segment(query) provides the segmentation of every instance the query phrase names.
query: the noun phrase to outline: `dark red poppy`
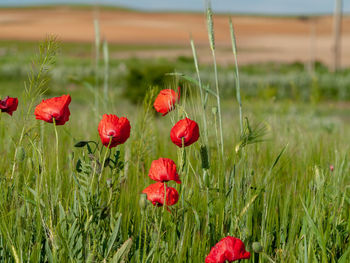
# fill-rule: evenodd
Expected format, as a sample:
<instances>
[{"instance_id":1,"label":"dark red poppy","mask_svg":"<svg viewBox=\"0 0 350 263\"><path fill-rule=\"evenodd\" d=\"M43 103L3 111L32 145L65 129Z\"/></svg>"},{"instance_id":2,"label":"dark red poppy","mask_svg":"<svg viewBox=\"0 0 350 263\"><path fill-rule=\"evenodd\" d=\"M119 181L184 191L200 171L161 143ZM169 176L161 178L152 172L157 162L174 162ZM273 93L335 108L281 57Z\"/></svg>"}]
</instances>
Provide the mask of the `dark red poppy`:
<instances>
[{"instance_id":1,"label":"dark red poppy","mask_svg":"<svg viewBox=\"0 0 350 263\"><path fill-rule=\"evenodd\" d=\"M151 165L149 172L149 176L152 180L160 182L165 182L173 180L177 183L180 184L181 182L178 175L175 162L173 160L166 158L159 158L158 160L154 160Z\"/></svg>"},{"instance_id":2,"label":"dark red poppy","mask_svg":"<svg viewBox=\"0 0 350 263\"><path fill-rule=\"evenodd\" d=\"M226 261L231 262L238 260L245 259L249 259L250 257L250 252L245 251L245 246L243 242L239 239L231 236L229 236L222 239L213 247L212 248L209 254L205 259L205 263L225 263Z\"/></svg>"},{"instance_id":3,"label":"dark red poppy","mask_svg":"<svg viewBox=\"0 0 350 263\"><path fill-rule=\"evenodd\" d=\"M175 108L175 103L179 100L180 92L180 88L178 88L178 93L171 89L167 89L161 90L157 97L156 98L154 103L154 107L157 112L162 113L162 116L164 116Z\"/></svg>"},{"instance_id":4,"label":"dark red poppy","mask_svg":"<svg viewBox=\"0 0 350 263\"><path fill-rule=\"evenodd\" d=\"M180 147L182 147L182 139L184 139L184 146L188 146L192 144L197 141L200 135L199 134L199 129L198 124L194 121L188 118L186 118L179 121L175 124L171 130L170 135L170 137L173 143Z\"/></svg>"},{"instance_id":5,"label":"dark red poppy","mask_svg":"<svg viewBox=\"0 0 350 263\"><path fill-rule=\"evenodd\" d=\"M69 119L70 114L69 107L68 107L71 101L71 99L70 95L62 95L64 96L50 98L42 101L39 105L36 106L34 113L36 117L36 119L42 120L49 123L53 123L53 119L55 119L56 126L57 125L64 125Z\"/></svg>"},{"instance_id":6,"label":"dark red poppy","mask_svg":"<svg viewBox=\"0 0 350 263\"><path fill-rule=\"evenodd\" d=\"M158 182L148 186L148 187L144 189L142 193L144 193L147 195L147 199L152 202L153 206L162 206L164 203L164 184L160 182ZM179 195L176 189L171 187L166 186L166 205L169 206L175 205L178 201L179 197Z\"/></svg>"},{"instance_id":7,"label":"dark red poppy","mask_svg":"<svg viewBox=\"0 0 350 263\"><path fill-rule=\"evenodd\" d=\"M15 110L16 111L18 104L18 99L16 98L12 98L8 96L1 100L0 101L0 106L1 112L5 112L12 116L12 114Z\"/></svg>"},{"instance_id":8,"label":"dark red poppy","mask_svg":"<svg viewBox=\"0 0 350 263\"><path fill-rule=\"evenodd\" d=\"M107 147L110 143L109 148L112 148L120 144L122 144L129 138L130 134L131 127L128 119L124 117L119 118L118 116L111 114L104 114L98 126L98 131L103 145ZM111 140L111 144L110 142L110 138Z\"/></svg>"}]
</instances>

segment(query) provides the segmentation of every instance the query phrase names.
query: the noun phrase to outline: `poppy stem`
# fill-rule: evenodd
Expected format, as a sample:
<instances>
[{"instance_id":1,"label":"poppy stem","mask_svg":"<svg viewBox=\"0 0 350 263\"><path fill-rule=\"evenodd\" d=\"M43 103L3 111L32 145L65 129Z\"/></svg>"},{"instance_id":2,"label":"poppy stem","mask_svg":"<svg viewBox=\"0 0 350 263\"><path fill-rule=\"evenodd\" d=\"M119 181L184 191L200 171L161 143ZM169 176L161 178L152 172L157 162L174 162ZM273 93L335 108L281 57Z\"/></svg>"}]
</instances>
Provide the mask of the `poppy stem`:
<instances>
[{"instance_id":1,"label":"poppy stem","mask_svg":"<svg viewBox=\"0 0 350 263\"><path fill-rule=\"evenodd\" d=\"M183 172L184 170L184 168L186 164L186 154L185 145L184 138L182 138L181 156L181 160L180 171Z\"/></svg>"},{"instance_id":2,"label":"poppy stem","mask_svg":"<svg viewBox=\"0 0 350 263\"><path fill-rule=\"evenodd\" d=\"M101 173L100 173L98 182L100 182L100 178L101 179L105 164L105 163L107 156L108 152L110 157L110 150L111 152L110 146L113 138L114 137L110 136L109 145L108 143L107 149L104 156L103 163L102 161Z\"/></svg>"},{"instance_id":3,"label":"poppy stem","mask_svg":"<svg viewBox=\"0 0 350 263\"><path fill-rule=\"evenodd\" d=\"M167 191L166 187L166 183L164 182L163 181L164 187L164 195L163 210L164 213L164 206L166 206L166 189Z\"/></svg>"},{"instance_id":4,"label":"poppy stem","mask_svg":"<svg viewBox=\"0 0 350 263\"><path fill-rule=\"evenodd\" d=\"M60 173L59 172L59 159L58 154L59 156L58 145L58 135L57 131L56 122L55 118L52 118L54 126L55 135L56 139L56 174Z\"/></svg>"},{"instance_id":5,"label":"poppy stem","mask_svg":"<svg viewBox=\"0 0 350 263\"><path fill-rule=\"evenodd\" d=\"M164 214L166 203L166 184L167 183L163 182L164 186L164 195L163 206L162 210L161 219L159 224L158 233L156 248L156 252L158 252L159 245L161 236L161 231L162 225Z\"/></svg>"}]
</instances>

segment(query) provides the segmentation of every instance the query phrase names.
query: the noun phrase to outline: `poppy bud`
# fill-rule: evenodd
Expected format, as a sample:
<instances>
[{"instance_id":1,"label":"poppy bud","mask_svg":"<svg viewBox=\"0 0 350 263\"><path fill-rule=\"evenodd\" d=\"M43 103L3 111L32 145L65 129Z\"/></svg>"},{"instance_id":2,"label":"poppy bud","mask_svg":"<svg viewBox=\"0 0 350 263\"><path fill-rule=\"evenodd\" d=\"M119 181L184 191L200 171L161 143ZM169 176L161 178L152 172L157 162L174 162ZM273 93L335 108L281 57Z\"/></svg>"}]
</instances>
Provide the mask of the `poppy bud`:
<instances>
[{"instance_id":1,"label":"poppy bud","mask_svg":"<svg viewBox=\"0 0 350 263\"><path fill-rule=\"evenodd\" d=\"M16 98L12 98L8 96L1 100L0 101L0 108L1 112L5 112L12 116L12 114L15 110L16 111L18 104L18 99Z\"/></svg>"},{"instance_id":2,"label":"poppy bud","mask_svg":"<svg viewBox=\"0 0 350 263\"><path fill-rule=\"evenodd\" d=\"M156 98L154 103L154 107L157 112L162 113L162 116L164 116L175 108L175 104L178 100L179 98L179 94L173 90L171 89L164 89L163 91L162 89Z\"/></svg>"},{"instance_id":3,"label":"poppy bud","mask_svg":"<svg viewBox=\"0 0 350 263\"><path fill-rule=\"evenodd\" d=\"M202 163L202 168L205 169L209 169L209 162L208 151L206 145L201 145L200 150L201 159Z\"/></svg>"},{"instance_id":4,"label":"poppy bud","mask_svg":"<svg viewBox=\"0 0 350 263\"><path fill-rule=\"evenodd\" d=\"M192 144L197 141L200 135L199 134L199 129L198 124L194 121L188 118L186 118L179 121L175 124L171 130L170 135L170 137L173 143L177 145L178 147L182 147L182 143L184 146L188 146Z\"/></svg>"},{"instance_id":5,"label":"poppy bud","mask_svg":"<svg viewBox=\"0 0 350 263\"><path fill-rule=\"evenodd\" d=\"M141 193L143 194L140 194L139 204L141 211L144 211L146 209L147 205L147 194Z\"/></svg>"},{"instance_id":6,"label":"poppy bud","mask_svg":"<svg viewBox=\"0 0 350 263\"><path fill-rule=\"evenodd\" d=\"M334 166L332 165L330 165L330 171L333 172L334 170Z\"/></svg>"},{"instance_id":7,"label":"poppy bud","mask_svg":"<svg viewBox=\"0 0 350 263\"><path fill-rule=\"evenodd\" d=\"M25 150L21 145L17 150L16 155L16 157L17 161L21 162L24 161L26 155Z\"/></svg>"},{"instance_id":8,"label":"poppy bud","mask_svg":"<svg viewBox=\"0 0 350 263\"><path fill-rule=\"evenodd\" d=\"M252 248L255 253L261 253L263 250L263 248L261 244L259 243L261 242L253 242L252 247Z\"/></svg>"},{"instance_id":9,"label":"poppy bud","mask_svg":"<svg viewBox=\"0 0 350 263\"><path fill-rule=\"evenodd\" d=\"M215 116L217 114L218 110L218 108L216 107L212 107L212 112Z\"/></svg>"},{"instance_id":10,"label":"poppy bud","mask_svg":"<svg viewBox=\"0 0 350 263\"><path fill-rule=\"evenodd\" d=\"M42 102L36 106L34 113L36 117L36 119L41 120L42 120L49 123L53 123L53 119L55 120L55 124L58 125L64 125L69 119L70 114L69 107L68 107L71 101L71 99L70 95L62 95L64 96L51 98L46 100L42 100Z\"/></svg>"}]
</instances>

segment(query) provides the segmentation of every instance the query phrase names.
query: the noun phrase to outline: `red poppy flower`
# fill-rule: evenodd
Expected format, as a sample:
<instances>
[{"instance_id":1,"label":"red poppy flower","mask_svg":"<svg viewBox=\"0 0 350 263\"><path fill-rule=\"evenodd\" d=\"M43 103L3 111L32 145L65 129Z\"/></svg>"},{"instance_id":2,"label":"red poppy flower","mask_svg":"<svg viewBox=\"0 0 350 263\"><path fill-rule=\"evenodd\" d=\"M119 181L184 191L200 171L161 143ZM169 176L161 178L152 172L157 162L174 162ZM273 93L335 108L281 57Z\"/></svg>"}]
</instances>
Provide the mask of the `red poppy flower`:
<instances>
[{"instance_id":1,"label":"red poppy flower","mask_svg":"<svg viewBox=\"0 0 350 263\"><path fill-rule=\"evenodd\" d=\"M142 193L144 193L147 195L147 199L152 202L153 206L162 206L164 203L164 184L160 182L159 182L152 184L145 188ZM178 201L179 197L179 195L176 189L171 187L166 186L166 205L169 206L175 205Z\"/></svg>"},{"instance_id":2,"label":"red poppy flower","mask_svg":"<svg viewBox=\"0 0 350 263\"><path fill-rule=\"evenodd\" d=\"M184 140L184 146L188 146L192 144L197 141L200 135L199 134L199 129L198 124L194 121L188 118L186 118L179 121L175 124L171 130L170 135L171 139L173 143L180 147L182 147L182 137Z\"/></svg>"},{"instance_id":3,"label":"red poppy flower","mask_svg":"<svg viewBox=\"0 0 350 263\"><path fill-rule=\"evenodd\" d=\"M128 119L124 117L119 118L115 115L111 114L110 115L106 114L104 114L98 126L98 131L103 145L107 147L110 143L109 148L112 148L120 144L122 144L129 138L130 134L131 127ZM110 138L111 140L111 144L110 142Z\"/></svg>"},{"instance_id":4,"label":"red poppy flower","mask_svg":"<svg viewBox=\"0 0 350 263\"><path fill-rule=\"evenodd\" d=\"M16 111L18 104L18 99L16 98L12 98L8 96L1 100L0 101L0 106L1 112L5 112L12 116L12 114L15 110Z\"/></svg>"},{"instance_id":5,"label":"red poppy flower","mask_svg":"<svg viewBox=\"0 0 350 263\"><path fill-rule=\"evenodd\" d=\"M171 89L167 89L161 90L157 97L156 98L154 103L154 107L157 112L162 113L162 116L164 116L175 108L175 103L179 100L180 94L180 88L178 88L178 93Z\"/></svg>"},{"instance_id":6,"label":"red poppy flower","mask_svg":"<svg viewBox=\"0 0 350 263\"><path fill-rule=\"evenodd\" d=\"M53 123L53 119L55 119L56 126L57 125L64 125L69 119L70 114L69 107L68 107L71 101L71 99L70 95L62 95L64 96L51 98L42 101L39 105L36 106L34 113L36 117L36 119L42 120L49 123Z\"/></svg>"},{"instance_id":7,"label":"red poppy flower","mask_svg":"<svg viewBox=\"0 0 350 263\"><path fill-rule=\"evenodd\" d=\"M149 172L149 176L152 180L160 182L166 182L172 180L179 184L182 182L179 179L179 175L177 174L176 165L174 161L170 159L166 158L159 158L158 160L154 160L151 165Z\"/></svg>"},{"instance_id":8,"label":"red poppy flower","mask_svg":"<svg viewBox=\"0 0 350 263\"><path fill-rule=\"evenodd\" d=\"M205 259L205 263L222 263L227 262L225 261L231 262L242 259L249 259L250 257L250 252L245 251L245 246L243 242L239 239L231 236L229 236L222 239L213 247L212 248L209 254Z\"/></svg>"}]
</instances>

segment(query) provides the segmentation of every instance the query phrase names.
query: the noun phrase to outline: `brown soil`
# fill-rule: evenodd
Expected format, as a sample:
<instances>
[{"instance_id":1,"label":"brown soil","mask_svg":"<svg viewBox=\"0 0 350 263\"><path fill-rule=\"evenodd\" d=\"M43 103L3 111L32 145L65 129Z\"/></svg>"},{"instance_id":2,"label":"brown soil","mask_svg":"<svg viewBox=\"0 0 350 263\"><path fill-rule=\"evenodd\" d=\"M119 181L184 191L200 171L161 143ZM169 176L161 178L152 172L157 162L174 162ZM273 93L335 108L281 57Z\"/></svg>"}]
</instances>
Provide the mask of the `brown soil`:
<instances>
[{"instance_id":1,"label":"brown soil","mask_svg":"<svg viewBox=\"0 0 350 263\"><path fill-rule=\"evenodd\" d=\"M202 62L207 62L211 61L206 28L206 20L204 14L166 13L147 13L112 10L101 10L97 12L90 9L80 9L65 7L56 8L24 9L0 9L0 39L29 40L41 40L49 33L57 34L62 41L87 42L94 42L94 30L93 21L95 14L99 18L102 36L112 43L148 45L169 45L180 46L173 50L148 50L131 51L112 54L115 58L132 56L145 57L176 57L180 55L192 55L188 39L191 33L198 48L199 57ZM284 62L302 61L307 63L312 57L330 65L332 61L332 48L333 44L332 31L333 22L331 17L319 17L310 19L242 16L232 16L238 41L240 63L263 62L271 61ZM232 56L228 23L228 15L216 15L214 20L217 49L217 57L220 63L232 63ZM345 17L343 23L342 54L342 66L350 66L350 17Z\"/></svg>"}]
</instances>

